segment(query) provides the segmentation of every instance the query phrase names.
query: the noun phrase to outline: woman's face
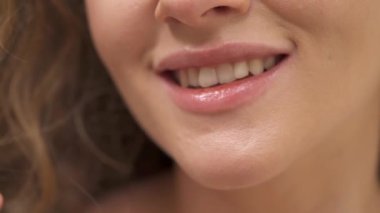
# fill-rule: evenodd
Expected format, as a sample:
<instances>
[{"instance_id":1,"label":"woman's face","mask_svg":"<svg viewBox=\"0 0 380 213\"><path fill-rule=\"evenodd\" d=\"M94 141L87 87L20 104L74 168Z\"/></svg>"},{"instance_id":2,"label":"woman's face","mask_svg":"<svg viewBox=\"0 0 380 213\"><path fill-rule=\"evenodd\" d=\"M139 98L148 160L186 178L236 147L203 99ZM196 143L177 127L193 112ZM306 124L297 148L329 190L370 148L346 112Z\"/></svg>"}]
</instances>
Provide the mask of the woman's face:
<instances>
[{"instance_id":1,"label":"woman's face","mask_svg":"<svg viewBox=\"0 0 380 213\"><path fill-rule=\"evenodd\" d=\"M333 147L344 148L356 136L366 133L367 125L375 123L378 107L380 79L380 12L380 1L374 0L207 0L87 0L87 8L90 26L96 48L114 80L127 105L137 120L152 138L187 174L200 183L213 188L235 188L254 185L274 177L313 153ZM271 58L276 58L276 65L270 64ZM263 72L263 63L267 64L267 70Z\"/></svg>"}]
</instances>

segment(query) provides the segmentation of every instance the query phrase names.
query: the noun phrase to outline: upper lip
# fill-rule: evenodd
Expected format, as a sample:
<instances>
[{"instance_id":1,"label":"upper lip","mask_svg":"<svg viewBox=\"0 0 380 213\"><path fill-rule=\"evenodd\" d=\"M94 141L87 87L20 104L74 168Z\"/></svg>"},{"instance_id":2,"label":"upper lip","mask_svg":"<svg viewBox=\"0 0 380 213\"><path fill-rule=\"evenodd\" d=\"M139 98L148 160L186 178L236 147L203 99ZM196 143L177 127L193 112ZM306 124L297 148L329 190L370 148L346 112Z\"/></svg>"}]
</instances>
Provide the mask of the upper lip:
<instances>
[{"instance_id":1,"label":"upper lip","mask_svg":"<svg viewBox=\"0 0 380 213\"><path fill-rule=\"evenodd\" d=\"M158 62L153 68L158 72L163 72L168 70L172 71L199 67L214 66L220 64L227 63L231 63L246 60L258 58L264 58L279 55L287 55L292 51L288 48L283 48L273 47L269 45L262 44L242 43L227 43L208 48L198 49L183 49L172 53L168 55Z\"/></svg>"}]
</instances>

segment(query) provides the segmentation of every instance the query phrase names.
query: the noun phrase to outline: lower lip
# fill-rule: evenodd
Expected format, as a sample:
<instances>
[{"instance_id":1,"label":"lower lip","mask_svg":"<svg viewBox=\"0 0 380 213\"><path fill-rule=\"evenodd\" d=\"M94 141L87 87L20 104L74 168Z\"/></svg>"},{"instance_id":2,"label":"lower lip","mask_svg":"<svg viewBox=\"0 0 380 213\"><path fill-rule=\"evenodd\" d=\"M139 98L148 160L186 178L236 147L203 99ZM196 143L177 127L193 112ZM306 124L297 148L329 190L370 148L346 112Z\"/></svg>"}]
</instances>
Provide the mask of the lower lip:
<instances>
[{"instance_id":1,"label":"lower lip","mask_svg":"<svg viewBox=\"0 0 380 213\"><path fill-rule=\"evenodd\" d=\"M278 73L282 71L291 58L289 54L284 60L271 69L257 76L253 76L226 84L208 88L194 89L188 88L184 88L178 85L170 79L163 77L164 86L166 89L170 97L177 106L186 111L197 113L204 113L208 114L213 113L219 113L236 109L247 103L251 103L255 102L267 91L271 84L276 78Z\"/></svg>"}]
</instances>

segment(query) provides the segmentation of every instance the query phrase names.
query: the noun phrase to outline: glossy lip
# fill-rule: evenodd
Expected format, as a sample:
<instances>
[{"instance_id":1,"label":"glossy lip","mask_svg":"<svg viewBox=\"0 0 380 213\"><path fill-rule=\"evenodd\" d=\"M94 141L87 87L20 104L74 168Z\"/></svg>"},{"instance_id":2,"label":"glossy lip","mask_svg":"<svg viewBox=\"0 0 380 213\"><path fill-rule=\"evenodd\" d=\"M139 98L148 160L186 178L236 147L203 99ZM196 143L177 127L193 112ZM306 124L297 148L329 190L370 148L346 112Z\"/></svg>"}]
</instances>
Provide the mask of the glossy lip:
<instances>
[{"instance_id":1,"label":"glossy lip","mask_svg":"<svg viewBox=\"0 0 380 213\"><path fill-rule=\"evenodd\" d=\"M280 49L262 45L255 45L243 43L226 44L213 48L198 50L186 50L174 53L163 59L155 68L162 80L163 86L172 100L177 106L186 111L196 113L218 113L235 109L248 102L254 102L266 91L271 83L275 80L278 71L282 70L292 57L292 49L288 48ZM250 59L271 57L278 55L286 55L285 59L271 69L257 76L252 76L226 84L221 85L208 88L197 89L189 88L184 88L180 86L171 79L164 75L165 71L178 71L182 69L205 67L225 63L232 63L238 61L242 61Z\"/></svg>"}]
</instances>

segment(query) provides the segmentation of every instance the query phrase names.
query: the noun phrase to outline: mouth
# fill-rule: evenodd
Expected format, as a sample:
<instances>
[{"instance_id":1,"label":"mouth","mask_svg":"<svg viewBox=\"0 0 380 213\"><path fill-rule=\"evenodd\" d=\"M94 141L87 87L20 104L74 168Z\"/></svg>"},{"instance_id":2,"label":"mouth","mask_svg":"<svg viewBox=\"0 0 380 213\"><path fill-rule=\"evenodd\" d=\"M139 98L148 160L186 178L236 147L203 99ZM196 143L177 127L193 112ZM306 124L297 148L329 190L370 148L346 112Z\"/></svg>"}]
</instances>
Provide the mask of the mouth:
<instances>
[{"instance_id":1,"label":"mouth","mask_svg":"<svg viewBox=\"0 0 380 213\"><path fill-rule=\"evenodd\" d=\"M262 45L232 44L226 44L215 48L193 51L185 50L170 56L161 61L158 65L156 70L169 96L177 106L186 111L196 113L218 113L236 109L247 103L253 103L258 100L275 80L278 73L285 68L287 63L291 57L292 47L278 49Z\"/></svg>"},{"instance_id":2,"label":"mouth","mask_svg":"<svg viewBox=\"0 0 380 213\"><path fill-rule=\"evenodd\" d=\"M225 63L213 66L197 67L199 68L194 67L185 69L177 70L167 70L162 73L163 77L175 84L183 88L194 89L194 90L198 89L213 88L246 79L256 77L270 71L270 70L274 68L287 58L287 55L283 54L278 54L280 55L265 57L267 58L254 58L246 60L242 60L237 62L233 62Z\"/></svg>"}]
</instances>

